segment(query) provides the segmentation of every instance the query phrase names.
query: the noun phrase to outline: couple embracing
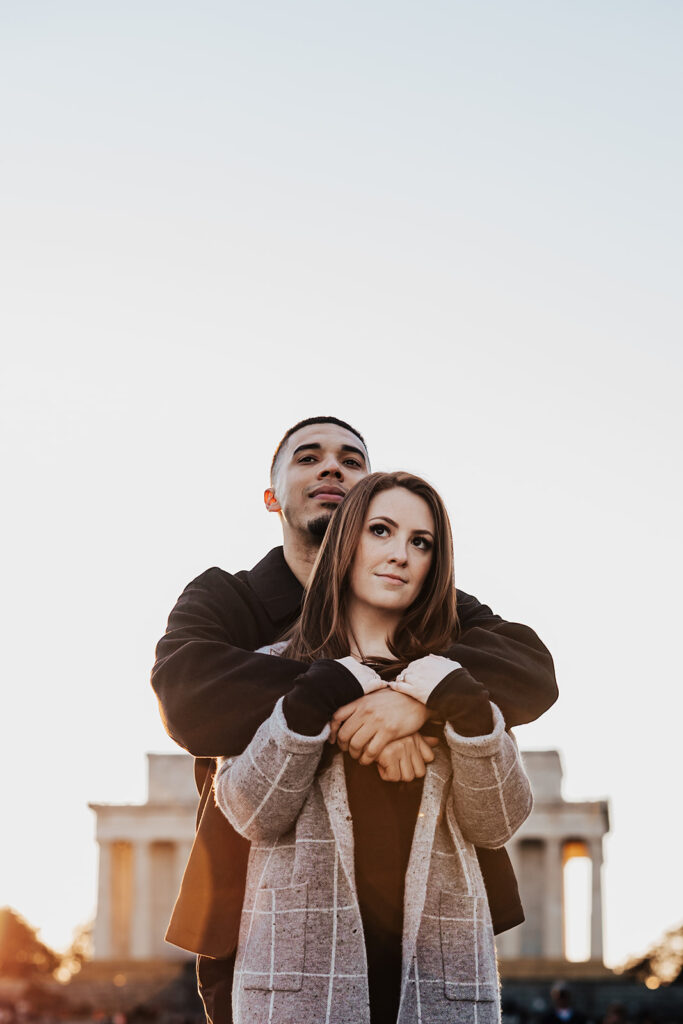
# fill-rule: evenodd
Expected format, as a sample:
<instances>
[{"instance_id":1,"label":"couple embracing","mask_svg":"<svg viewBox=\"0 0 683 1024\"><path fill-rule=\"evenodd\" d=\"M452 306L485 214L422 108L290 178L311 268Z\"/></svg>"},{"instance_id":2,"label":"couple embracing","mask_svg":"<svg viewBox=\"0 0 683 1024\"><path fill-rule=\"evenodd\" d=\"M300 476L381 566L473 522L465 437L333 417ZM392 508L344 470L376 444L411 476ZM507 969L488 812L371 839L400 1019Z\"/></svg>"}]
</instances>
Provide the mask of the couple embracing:
<instances>
[{"instance_id":1,"label":"couple embracing","mask_svg":"<svg viewBox=\"0 0 683 1024\"><path fill-rule=\"evenodd\" d=\"M166 938L198 954L198 978L208 1017L213 1024L281 1024L499 1021L500 1011L493 935L523 921L516 884L504 846L531 810L532 797L510 727L536 719L557 696L551 657L531 629L505 621L454 586L451 530L443 501L427 482L408 473L370 473L366 444L354 427L332 417L315 417L289 429L276 451L264 500L282 521L284 542L250 571L232 575L213 568L191 583L178 600L158 649L152 679L170 735L193 755L200 794L197 835Z\"/></svg>"}]
</instances>

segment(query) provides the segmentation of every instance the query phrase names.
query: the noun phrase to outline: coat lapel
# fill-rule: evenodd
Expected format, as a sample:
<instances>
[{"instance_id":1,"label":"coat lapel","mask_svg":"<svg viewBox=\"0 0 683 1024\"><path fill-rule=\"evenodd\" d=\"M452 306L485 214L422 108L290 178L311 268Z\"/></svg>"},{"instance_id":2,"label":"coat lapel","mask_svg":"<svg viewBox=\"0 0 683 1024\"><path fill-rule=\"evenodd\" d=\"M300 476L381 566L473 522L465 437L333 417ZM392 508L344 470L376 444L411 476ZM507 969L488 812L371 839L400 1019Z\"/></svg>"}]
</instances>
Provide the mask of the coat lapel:
<instances>
[{"instance_id":1,"label":"coat lapel","mask_svg":"<svg viewBox=\"0 0 683 1024\"><path fill-rule=\"evenodd\" d=\"M450 756L440 743L435 750L435 760L427 766L422 796L411 849L405 884L403 935L403 964L401 1002L404 994L416 948L418 934L425 902L432 851L436 828L442 812L442 807L452 772Z\"/></svg>"},{"instance_id":2,"label":"coat lapel","mask_svg":"<svg viewBox=\"0 0 683 1024\"><path fill-rule=\"evenodd\" d=\"M354 847L351 815L348 800L343 758L342 752L336 752L333 758L330 767L320 774L318 779L339 853L341 864L352 892L356 892L354 861Z\"/></svg>"}]
</instances>

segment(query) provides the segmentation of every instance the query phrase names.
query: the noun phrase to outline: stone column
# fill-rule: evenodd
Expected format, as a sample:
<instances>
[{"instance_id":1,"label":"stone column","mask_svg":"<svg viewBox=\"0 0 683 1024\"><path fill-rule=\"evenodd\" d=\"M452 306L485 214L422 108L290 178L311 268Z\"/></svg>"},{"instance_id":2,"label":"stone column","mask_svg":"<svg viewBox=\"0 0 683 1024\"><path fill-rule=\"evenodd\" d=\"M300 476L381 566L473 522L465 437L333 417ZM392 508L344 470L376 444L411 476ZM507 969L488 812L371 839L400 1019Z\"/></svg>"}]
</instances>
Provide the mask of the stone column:
<instances>
[{"instance_id":1,"label":"stone column","mask_svg":"<svg viewBox=\"0 0 683 1024\"><path fill-rule=\"evenodd\" d=\"M591 941L590 954L591 960L603 961L603 933L602 910L602 864L603 860L602 837L591 839L589 843L590 858L592 867L591 878Z\"/></svg>"},{"instance_id":2,"label":"stone column","mask_svg":"<svg viewBox=\"0 0 683 1024\"><path fill-rule=\"evenodd\" d=\"M496 937L496 946L501 959L515 959L521 956L522 927L518 926ZM521 865L521 849L518 841L513 840L506 846L521 895L522 884Z\"/></svg>"},{"instance_id":3,"label":"stone column","mask_svg":"<svg viewBox=\"0 0 683 1024\"><path fill-rule=\"evenodd\" d=\"M193 840L181 840L176 843L176 866L175 870L176 876L176 892L179 891L184 872L190 857L193 844Z\"/></svg>"},{"instance_id":4,"label":"stone column","mask_svg":"<svg viewBox=\"0 0 683 1024\"><path fill-rule=\"evenodd\" d=\"M111 843L106 840L99 840L98 883L97 909L93 936L94 954L95 959L106 959L112 956L111 943L111 930L112 926L111 909L111 893L112 889L111 870Z\"/></svg>"},{"instance_id":5,"label":"stone column","mask_svg":"<svg viewBox=\"0 0 683 1024\"><path fill-rule=\"evenodd\" d=\"M151 957L151 847L149 842L145 840L133 840L133 892L131 948L132 959L146 959Z\"/></svg>"},{"instance_id":6,"label":"stone column","mask_svg":"<svg viewBox=\"0 0 683 1024\"><path fill-rule=\"evenodd\" d=\"M544 959L562 959L564 954L564 887L562 855L563 840L556 837L548 837L545 841L545 882L544 891L545 899L542 955Z\"/></svg>"}]
</instances>

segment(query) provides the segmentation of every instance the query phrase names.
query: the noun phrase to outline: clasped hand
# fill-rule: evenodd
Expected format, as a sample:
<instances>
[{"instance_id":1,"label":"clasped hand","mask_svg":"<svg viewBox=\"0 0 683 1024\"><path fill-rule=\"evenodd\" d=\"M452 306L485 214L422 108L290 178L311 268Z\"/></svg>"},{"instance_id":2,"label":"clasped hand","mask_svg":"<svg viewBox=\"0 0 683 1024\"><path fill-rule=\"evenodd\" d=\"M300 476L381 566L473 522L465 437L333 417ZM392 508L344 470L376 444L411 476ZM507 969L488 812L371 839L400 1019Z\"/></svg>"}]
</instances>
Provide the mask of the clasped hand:
<instances>
[{"instance_id":1,"label":"clasped hand","mask_svg":"<svg viewBox=\"0 0 683 1024\"><path fill-rule=\"evenodd\" d=\"M434 688L447 675L459 667L458 663L439 656L431 655L411 662L393 681L386 682L371 668L350 657L339 660L356 676L364 691L364 696L338 709L332 718L330 740L365 766L377 761L379 774L385 781L407 781L424 776L427 764L434 760L433 748L438 742L436 738L422 736L419 731L430 717L426 702Z\"/></svg>"}]
</instances>

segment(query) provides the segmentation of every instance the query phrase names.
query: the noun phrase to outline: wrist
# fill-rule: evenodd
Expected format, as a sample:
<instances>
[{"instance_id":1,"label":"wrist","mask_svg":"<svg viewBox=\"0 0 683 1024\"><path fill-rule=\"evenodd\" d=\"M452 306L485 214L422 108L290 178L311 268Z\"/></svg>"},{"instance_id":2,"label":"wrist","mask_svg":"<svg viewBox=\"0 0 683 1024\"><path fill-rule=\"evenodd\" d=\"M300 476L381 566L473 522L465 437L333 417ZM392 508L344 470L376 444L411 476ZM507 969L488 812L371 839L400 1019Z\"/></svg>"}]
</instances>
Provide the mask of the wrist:
<instances>
[{"instance_id":1,"label":"wrist","mask_svg":"<svg viewBox=\"0 0 683 1024\"><path fill-rule=\"evenodd\" d=\"M423 704L427 705L433 692L438 688L444 679L461 669L461 665L455 661L439 655L431 654L411 662L397 677L396 682L401 692L412 696Z\"/></svg>"},{"instance_id":2,"label":"wrist","mask_svg":"<svg viewBox=\"0 0 683 1024\"><path fill-rule=\"evenodd\" d=\"M299 677L297 684L284 698L283 709L288 725L297 733L307 735L314 735L320 732L338 708L362 696L363 692L355 676L332 660L320 660L309 666L308 670Z\"/></svg>"},{"instance_id":3,"label":"wrist","mask_svg":"<svg viewBox=\"0 0 683 1024\"><path fill-rule=\"evenodd\" d=\"M433 709L459 733L464 736L476 736L489 734L493 726L493 721L488 691L464 669L459 668L442 679L429 697L428 706Z\"/></svg>"},{"instance_id":4,"label":"wrist","mask_svg":"<svg viewBox=\"0 0 683 1024\"><path fill-rule=\"evenodd\" d=\"M362 688L364 695L375 691L382 688L386 685L376 671L369 666L362 663L350 655L343 658L335 659L337 663L349 670Z\"/></svg>"}]
</instances>

